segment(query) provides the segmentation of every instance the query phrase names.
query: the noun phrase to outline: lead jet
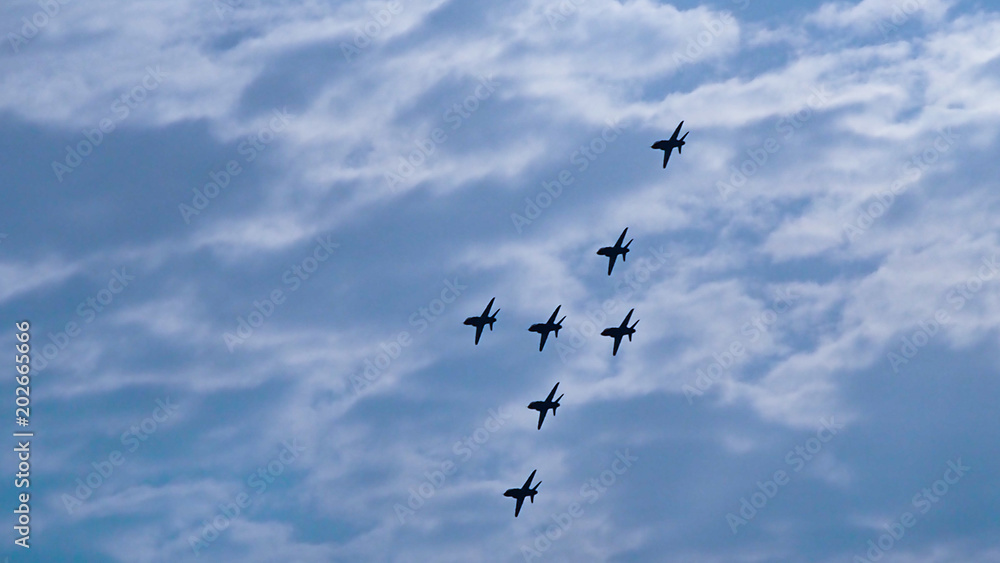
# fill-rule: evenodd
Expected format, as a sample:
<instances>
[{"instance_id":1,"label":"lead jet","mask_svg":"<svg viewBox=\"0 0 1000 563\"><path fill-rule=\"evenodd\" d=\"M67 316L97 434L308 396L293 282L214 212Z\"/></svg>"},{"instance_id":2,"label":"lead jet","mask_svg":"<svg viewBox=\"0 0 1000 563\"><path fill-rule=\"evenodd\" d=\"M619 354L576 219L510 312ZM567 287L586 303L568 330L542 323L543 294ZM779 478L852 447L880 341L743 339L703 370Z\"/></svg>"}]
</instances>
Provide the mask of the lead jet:
<instances>
[{"instance_id":1,"label":"lead jet","mask_svg":"<svg viewBox=\"0 0 1000 563\"><path fill-rule=\"evenodd\" d=\"M630 342L632 339L632 334L635 333L635 326L640 320L636 320L629 328L628 323L634 311L633 307L629 312L619 327L610 327L603 330L601 334L604 336L614 337L613 356L616 355L623 337L627 335Z\"/></svg>"},{"instance_id":2,"label":"lead jet","mask_svg":"<svg viewBox=\"0 0 1000 563\"><path fill-rule=\"evenodd\" d=\"M562 328L562 324L566 317L565 315L558 323L554 321L561 307L560 304L555 310L548 321L545 323L538 323L531 325L528 331L540 333L541 337L539 351L542 351L550 331L554 331L556 337L558 337L558 331Z\"/></svg>"},{"instance_id":3,"label":"lead jet","mask_svg":"<svg viewBox=\"0 0 1000 563\"><path fill-rule=\"evenodd\" d=\"M606 256L609 258L608 276L610 276L617 257L619 255L621 255L624 262L629 251L629 246L634 239L630 239L628 243L623 246L621 246L627 231L627 226L613 247L603 247L598 250L596 254Z\"/></svg>"},{"instance_id":4,"label":"lead jet","mask_svg":"<svg viewBox=\"0 0 1000 563\"><path fill-rule=\"evenodd\" d=\"M475 317L468 317L463 324L477 327L476 328L475 344L478 345L484 326L488 324L492 332L493 329L493 323L496 322L496 314L500 311L499 307L490 317L490 310L495 300L495 296L489 303L481 316Z\"/></svg>"},{"instance_id":5,"label":"lead jet","mask_svg":"<svg viewBox=\"0 0 1000 563\"><path fill-rule=\"evenodd\" d=\"M537 468L531 474L527 480L521 488L510 488L502 496L516 498L515 517L517 517L522 506L524 498L529 496L531 501L533 504L533 498L537 492L537 487L541 484L541 480L531 489L531 482L537 472Z\"/></svg>"},{"instance_id":6,"label":"lead jet","mask_svg":"<svg viewBox=\"0 0 1000 563\"><path fill-rule=\"evenodd\" d=\"M539 411L538 429L540 430L548 409L552 410L554 417L556 414L556 410L564 394L560 395L558 399L553 400L554 394L558 387L559 383L557 382L550 392L547 398L543 401L535 401L529 404L527 408Z\"/></svg>"},{"instance_id":7,"label":"lead jet","mask_svg":"<svg viewBox=\"0 0 1000 563\"><path fill-rule=\"evenodd\" d=\"M689 132L684 134L679 140L677 137L684 122L682 120L669 140L661 140L654 143L650 148L655 149L664 150L663 168L665 169L673 149L677 148L679 155L682 151L681 147L685 144L684 140Z\"/></svg>"}]
</instances>

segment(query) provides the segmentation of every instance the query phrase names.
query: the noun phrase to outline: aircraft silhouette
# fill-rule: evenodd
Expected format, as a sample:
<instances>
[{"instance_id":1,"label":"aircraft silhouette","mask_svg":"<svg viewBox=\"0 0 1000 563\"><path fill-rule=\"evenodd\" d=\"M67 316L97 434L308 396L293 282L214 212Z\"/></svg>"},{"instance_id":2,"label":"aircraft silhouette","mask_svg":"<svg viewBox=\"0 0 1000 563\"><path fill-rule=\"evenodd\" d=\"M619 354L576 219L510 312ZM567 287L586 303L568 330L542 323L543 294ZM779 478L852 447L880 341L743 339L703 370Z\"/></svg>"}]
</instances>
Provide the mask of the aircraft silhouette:
<instances>
[{"instance_id":1,"label":"aircraft silhouette","mask_svg":"<svg viewBox=\"0 0 1000 563\"><path fill-rule=\"evenodd\" d=\"M663 168L665 169L673 149L677 148L679 155L682 152L681 147L685 144L684 140L689 132L684 134L679 140L677 137L684 122L682 120L669 140L661 140L654 143L650 148L655 149L664 150Z\"/></svg>"},{"instance_id":2,"label":"aircraft silhouette","mask_svg":"<svg viewBox=\"0 0 1000 563\"><path fill-rule=\"evenodd\" d=\"M635 325L639 322L638 320L629 327L628 324L630 318L634 311L633 307L629 312L619 327L610 327L603 330L601 334L604 336L614 337L613 357L617 353L622 337L627 336L630 342L632 339L632 335L635 331Z\"/></svg>"},{"instance_id":3,"label":"aircraft silhouette","mask_svg":"<svg viewBox=\"0 0 1000 563\"><path fill-rule=\"evenodd\" d=\"M475 326L476 328L475 344L478 345L484 326L488 324L492 332L493 328L493 323L496 322L496 316L500 309L498 308L490 317L490 310L495 300L495 296L489 303L481 316L475 317L469 317L462 323L465 325Z\"/></svg>"},{"instance_id":4,"label":"aircraft silhouette","mask_svg":"<svg viewBox=\"0 0 1000 563\"><path fill-rule=\"evenodd\" d=\"M522 506L524 498L528 496L533 504L533 499L541 482L540 480L532 489L530 484L537 471L536 468L531 474L527 480L521 488L512 488L507 490L502 496L516 498L515 518L517 517Z\"/></svg>"},{"instance_id":5,"label":"aircraft silhouette","mask_svg":"<svg viewBox=\"0 0 1000 563\"><path fill-rule=\"evenodd\" d=\"M610 260L608 270L608 275L610 276L617 257L620 254L625 262L625 256L629 251L628 247L634 239L630 239L628 243L623 246L622 245L627 230L627 226L613 247L603 247L597 251L597 254L607 256Z\"/></svg>"},{"instance_id":6,"label":"aircraft silhouette","mask_svg":"<svg viewBox=\"0 0 1000 563\"><path fill-rule=\"evenodd\" d=\"M537 323L532 325L528 330L532 332L536 332L541 334L541 339L539 351L542 351L550 331L555 331L555 337L558 337L558 331L562 328L562 324L566 317L565 315L558 323L554 321L561 307L560 304L555 310L548 321L545 323Z\"/></svg>"},{"instance_id":7,"label":"aircraft silhouette","mask_svg":"<svg viewBox=\"0 0 1000 563\"><path fill-rule=\"evenodd\" d=\"M558 381L550 392L547 398L543 401L535 401L529 404L527 408L534 410L538 410L540 414L539 413L538 429L540 430L548 409L552 410L554 417L556 414L556 410L560 404L559 402L565 394L560 395L558 399L553 400L554 394L559 385Z\"/></svg>"}]
</instances>

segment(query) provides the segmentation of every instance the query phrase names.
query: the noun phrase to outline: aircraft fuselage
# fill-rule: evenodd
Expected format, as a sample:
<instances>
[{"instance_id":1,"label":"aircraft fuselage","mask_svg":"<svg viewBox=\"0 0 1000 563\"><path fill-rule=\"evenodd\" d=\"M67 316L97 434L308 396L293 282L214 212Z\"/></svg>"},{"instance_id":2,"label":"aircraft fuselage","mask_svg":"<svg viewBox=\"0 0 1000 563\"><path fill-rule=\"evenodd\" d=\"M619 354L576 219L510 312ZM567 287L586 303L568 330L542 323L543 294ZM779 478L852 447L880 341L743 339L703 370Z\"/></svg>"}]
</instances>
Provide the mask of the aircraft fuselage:
<instances>
[{"instance_id":1,"label":"aircraft fuselage","mask_svg":"<svg viewBox=\"0 0 1000 563\"><path fill-rule=\"evenodd\" d=\"M628 327L609 327L602 331L601 335L605 336L618 337L624 337L635 333L636 329Z\"/></svg>"},{"instance_id":2,"label":"aircraft fuselage","mask_svg":"<svg viewBox=\"0 0 1000 563\"><path fill-rule=\"evenodd\" d=\"M540 411L545 411L560 406L560 404L556 402L542 401L535 401L527 405L529 409Z\"/></svg>"},{"instance_id":3,"label":"aircraft fuselage","mask_svg":"<svg viewBox=\"0 0 1000 563\"><path fill-rule=\"evenodd\" d=\"M528 330L532 332L541 333L546 333L561 328L561 325L556 324L544 323L537 323L532 325Z\"/></svg>"},{"instance_id":4,"label":"aircraft fuselage","mask_svg":"<svg viewBox=\"0 0 1000 563\"><path fill-rule=\"evenodd\" d=\"M665 150L669 150L675 148L679 148L687 143L685 141L675 140L661 140L654 143L651 147L652 149Z\"/></svg>"},{"instance_id":5,"label":"aircraft fuselage","mask_svg":"<svg viewBox=\"0 0 1000 563\"><path fill-rule=\"evenodd\" d=\"M603 247L597 251L597 255L607 256L609 257L617 255L623 255L628 253L630 249L623 247L619 248L613 247Z\"/></svg>"},{"instance_id":6,"label":"aircraft fuselage","mask_svg":"<svg viewBox=\"0 0 1000 563\"><path fill-rule=\"evenodd\" d=\"M475 326L477 327L482 326L491 325L497 320L492 317L469 317L462 323L465 325Z\"/></svg>"}]
</instances>

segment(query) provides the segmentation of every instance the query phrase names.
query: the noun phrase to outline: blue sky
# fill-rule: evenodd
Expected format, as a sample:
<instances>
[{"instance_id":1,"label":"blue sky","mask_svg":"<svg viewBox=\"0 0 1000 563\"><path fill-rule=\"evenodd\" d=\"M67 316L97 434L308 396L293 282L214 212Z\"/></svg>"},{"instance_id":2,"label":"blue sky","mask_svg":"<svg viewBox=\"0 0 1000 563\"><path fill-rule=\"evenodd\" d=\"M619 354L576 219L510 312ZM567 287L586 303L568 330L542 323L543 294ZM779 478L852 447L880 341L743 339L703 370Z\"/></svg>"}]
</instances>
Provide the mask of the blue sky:
<instances>
[{"instance_id":1,"label":"blue sky","mask_svg":"<svg viewBox=\"0 0 1000 563\"><path fill-rule=\"evenodd\" d=\"M838 2L527 0L510 2L54 2L8 2L0 19L0 165L5 212L0 231L0 305L13 346L14 321L30 320L32 345L31 551L6 543L10 561L329 561L972 562L1000 562L996 396L1000 315L996 177L1000 109L1000 16L988 2L929 0ZM596 249L611 244L627 225L633 253L609 277ZM517 519L504 493L536 469L543 483ZM665 171L651 143L668 136L682 119L691 135ZM477 347L464 321L494 297L502 312ZM618 324L631 307L641 322L615 358L600 329ZM544 321L558 304L568 320L541 354L529 325ZM558 380L564 404L539 432L529 402L542 399ZM10 478L2 491L11 510L18 491ZM14 474L13 437L1 461Z\"/></svg>"}]
</instances>

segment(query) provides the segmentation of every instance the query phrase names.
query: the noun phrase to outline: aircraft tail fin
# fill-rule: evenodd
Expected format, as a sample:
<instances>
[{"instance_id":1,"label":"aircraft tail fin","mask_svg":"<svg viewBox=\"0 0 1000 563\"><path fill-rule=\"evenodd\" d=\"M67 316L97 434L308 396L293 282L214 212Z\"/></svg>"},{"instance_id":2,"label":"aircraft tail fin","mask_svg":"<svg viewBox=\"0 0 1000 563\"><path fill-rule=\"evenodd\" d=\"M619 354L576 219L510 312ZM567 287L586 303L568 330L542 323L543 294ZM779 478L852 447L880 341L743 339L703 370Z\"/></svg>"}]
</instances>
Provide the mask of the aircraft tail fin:
<instances>
[{"instance_id":1,"label":"aircraft tail fin","mask_svg":"<svg viewBox=\"0 0 1000 563\"><path fill-rule=\"evenodd\" d=\"M690 131L688 131L680 138L681 141L685 141L684 140Z\"/></svg>"},{"instance_id":2,"label":"aircraft tail fin","mask_svg":"<svg viewBox=\"0 0 1000 563\"><path fill-rule=\"evenodd\" d=\"M637 319L630 328L634 330L635 327L639 321L638 319ZM632 333L631 331L628 335L629 340L631 343L632 339Z\"/></svg>"}]
</instances>

